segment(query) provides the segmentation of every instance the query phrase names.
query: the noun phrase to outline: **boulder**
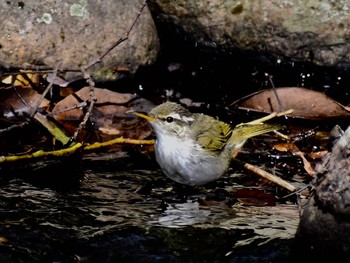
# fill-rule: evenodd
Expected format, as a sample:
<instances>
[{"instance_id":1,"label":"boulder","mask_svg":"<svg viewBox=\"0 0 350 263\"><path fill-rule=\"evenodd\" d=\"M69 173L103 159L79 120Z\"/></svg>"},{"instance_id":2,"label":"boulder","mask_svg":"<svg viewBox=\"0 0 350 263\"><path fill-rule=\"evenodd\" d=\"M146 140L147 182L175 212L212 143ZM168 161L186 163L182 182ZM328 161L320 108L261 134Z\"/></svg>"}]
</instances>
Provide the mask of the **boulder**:
<instances>
[{"instance_id":1,"label":"boulder","mask_svg":"<svg viewBox=\"0 0 350 263\"><path fill-rule=\"evenodd\" d=\"M222 48L226 51L234 48L262 53L273 54L274 64L281 58L290 58L296 61L310 61L318 65L329 66L339 65L348 66L350 62L350 44L348 40L350 36L349 25L350 14L349 10L350 6L348 1L334 1L330 0L322 1L285 1L273 0L269 1L257 0L234 1L216 0L207 1L201 0L180 0L176 1L150 0L151 9L158 24L175 26L194 39L195 44L214 49Z\"/></svg>"},{"instance_id":2,"label":"boulder","mask_svg":"<svg viewBox=\"0 0 350 263\"><path fill-rule=\"evenodd\" d=\"M27 1L0 1L0 25L2 33L0 37L0 61L7 64L26 65L45 65L52 68L61 63L60 69L78 68L95 60L111 47L119 38L124 37L126 32L130 28L142 5L142 0L123 0L117 1L107 0L103 1L69 0L65 1L45 0L41 1L29 0ZM118 67L133 73L141 66L152 64L157 57L159 45L156 29L147 6L143 11L135 26L131 32L128 39L119 45L106 56L102 62L92 68L93 77L100 80L112 80L118 78ZM70 79L77 77L80 73L70 73L65 76Z\"/></svg>"},{"instance_id":3,"label":"boulder","mask_svg":"<svg viewBox=\"0 0 350 263\"><path fill-rule=\"evenodd\" d=\"M332 151L316 169L317 175L313 183L314 188L311 197L304 210L297 230L293 255L295 260L315 261L319 260L322 262L328 261L341 262L350 262L350 172L349 168L350 164L350 129L349 127L333 146Z\"/></svg>"}]
</instances>

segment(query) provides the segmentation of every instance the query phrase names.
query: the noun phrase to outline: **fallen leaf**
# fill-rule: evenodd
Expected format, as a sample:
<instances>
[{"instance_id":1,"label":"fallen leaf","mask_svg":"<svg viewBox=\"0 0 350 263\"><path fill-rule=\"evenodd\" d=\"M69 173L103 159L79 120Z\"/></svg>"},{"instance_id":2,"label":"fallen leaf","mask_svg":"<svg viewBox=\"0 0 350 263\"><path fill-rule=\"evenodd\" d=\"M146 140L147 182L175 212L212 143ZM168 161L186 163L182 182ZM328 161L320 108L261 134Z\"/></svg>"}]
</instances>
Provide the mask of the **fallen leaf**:
<instances>
[{"instance_id":1,"label":"fallen leaf","mask_svg":"<svg viewBox=\"0 0 350 263\"><path fill-rule=\"evenodd\" d=\"M291 152L295 155L300 157L302 159L304 166L305 171L310 175L312 176L315 174L315 170L314 169L310 163L305 157L303 152L301 152L297 146L293 143L282 143L274 145L274 147L277 151L284 152L290 151Z\"/></svg>"},{"instance_id":2,"label":"fallen leaf","mask_svg":"<svg viewBox=\"0 0 350 263\"><path fill-rule=\"evenodd\" d=\"M105 89L94 88L93 97L95 100L95 108L99 107L98 112L94 111L96 115L110 116L121 115L125 118L125 112L127 109L125 106L128 102L135 98L135 95L126 93L124 94ZM52 113L57 121L62 121L66 120L73 121L78 121L82 119L84 114L82 107L88 104L79 104L82 102L88 102L90 99L90 87L84 87L75 93L68 96L56 104L52 111Z\"/></svg>"},{"instance_id":3,"label":"fallen leaf","mask_svg":"<svg viewBox=\"0 0 350 263\"><path fill-rule=\"evenodd\" d=\"M99 131L105 134L112 135L118 135L120 134L120 130L112 128L108 128L103 127L99 128Z\"/></svg>"},{"instance_id":4,"label":"fallen leaf","mask_svg":"<svg viewBox=\"0 0 350 263\"><path fill-rule=\"evenodd\" d=\"M9 242L9 241L6 237L0 236L0 244L3 245Z\"/></svg>"},{"instance_id":5,"label":"fallen leaf","mask_svg":"<svg viewBox=\"0 0 350 263\"><path fill-rule=\"evenodd\" d=\"M243 205L252 206L250 205L259 206L272 206L276 205L276 200L275 196L272 195L264 192L264 191L257 189L239 189L235 191L230 193L231 196L235 198Z\"/></svg>"},{"instance_id":6,"label":"fallen leaf","mask_svg":"<svg viewBox=\"0 0 350 263\"><path fill-rule=\"evenodd\" d=\"M14 88L12 87L10 88L4 88L0 89L1 102L0 107L0 114L5 117L9 119L17 118L17 116L23 116L23 115L27 116L31 114L34 108L41 97L42 96L31 88L17 87ZM49 101L46 99L44 99L39 106L39 108L45 108L49 106Z\"/></svg>"},{"instance_id":7,"label":"fallen leaf","mask_svg":"<svg viewBox=\"0 0 350 263\"><path fill-rule=\"evenodd\" d=\"M38 84L39 84L40 80L40 74L36 73L32 73L23 71L23 73L22 74L12 75L7 76L1 80L2 83L11 85L18 86L26 87L31 85L31 83Z\"/></svg>"},{"instance_id":8,"label":"fallen leaf","mask_svg":"<svg viewBox=\"0 0 350 263\"><path fill-rule=\"evenodd\" d=\"M315 171L311 164L310 163L305 157L303 153L300 151L296 152L293 152L293 153L301 158L303 162L305 171L311 176L314 176L315 175Z\"/></svg>"},{"instance_id":9,"label":"fallen leaf","mask_svg":"<svg viewBox=\"0 0 350 263\"><path fill-rule=\"evenodd\" d=\"M289 116L300 118L313 119L342 118L346 118L350 117L350 112L347 107L330 98L323 93L304 88L296 87L279 87L281 88L263 90L244 97L234 102L230 105L238 108L239 109L268 113L290 109L295 110ZM278 99L275 97L277 93Z\"/></svg>"},{"instance_id":10,"label":"fallen leaf","mask_svg":"<svg viewBox=\"0 0 350 263\"><path fill-rule=\"evenodd\" d=\"M150 135L151 130L146 121L141 120L132 114L127 112L132 109L135 110L143 109L140 111L149 111L153 104L146 100L129 93L120 93L106 89L94 88L93 94L95 102L94 107L91 113L91 119L94 123L94 127L106 141L112 138L110 136L126 136L124 137L142 139ZM90 87L84 87L75 93L68 96L56 104L52 112L54 118L70 131L74 130L83 118L90 99ZM71 123L76 123L75 127Z\"/></svg>"},{"instance_id":11,"label":"fallen leaf","mask_svg":"<svg viewBox=\"0 0 350 263\"><path fill-rule=\"evenodd\" d=\"M293 151L299 151L298 147L295 144L291 143L279 143L274 145L273 144L273 148L277 150L278 151L282 152Z\"/></svg>"},{"instance_id":12,"label":"fallen leaf","mask_svg":"<svg viewBox=\"0 0 350 263\"><path fill-rule=\"evenodd\" d=\"M58 74L48 73L46 77L46 80L49 82L54 84L55 85L62 87L67 87L70 83L71 82L67 81L59 76L56 75Z\"/></svg>"},{"instance_id":13,"label":"fallen leaf","mask_svg":"<svg viewBox=\"0 0 350 263\"><path fill-rule=\"evenodd\" d=\"M309 157L313 159L319 159L325 156L328 152L327 150L323 150L325 151L312 152L308 154Z\"/></svg>"},{"instance_id":14,"label":"fallen leaf","mask_svg":"<svg viewBox=\"0 0 350 263\"><path fill-rule=\"evenodd\" d=\"M123 73L130 73L130 68L125 66L117 66L112 69L116 72Z\"/></svg>"}]
</instances>

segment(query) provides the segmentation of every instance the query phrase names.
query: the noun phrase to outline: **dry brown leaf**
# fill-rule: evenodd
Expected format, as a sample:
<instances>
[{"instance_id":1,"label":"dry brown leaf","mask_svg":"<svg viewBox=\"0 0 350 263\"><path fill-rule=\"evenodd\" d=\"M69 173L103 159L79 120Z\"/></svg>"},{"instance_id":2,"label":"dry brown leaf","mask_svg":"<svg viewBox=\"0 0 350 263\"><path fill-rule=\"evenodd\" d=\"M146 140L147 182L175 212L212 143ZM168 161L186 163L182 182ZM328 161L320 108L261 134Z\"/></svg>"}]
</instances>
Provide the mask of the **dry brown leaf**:
<instances>
[{"instance_id":1,"label":"dry brown leaf","mask_svg":"<svg viewBox=\"0 0 350 263\"><path fill-rule=\"evenodd\" d=\"M311 152L309 153L308 156L313 159L319 159L325 156L328 152L327 150L323 150L325 151Z\"/></svg>"},{"instance_id":2,"label":"dry brown leaf","mask_svg":"<svg viewBox=\"0 0 350 263\"><path fill-rule=\"evenodd\" d=\"M32 73L23 71L23 74L11 75L7 76L2 79L1 78L1 83L7 84L10 85L25 87L30 86L31 83L38 84L39 84L40 80L40 74L36 73Z\"/></svg>"},{"instance_id":3,"label":"dry brown leaf","mask_svg":"<svg viewBox=\"0 0 350 263\"><path fill-rule=\"evenodd\" d=\"M120 114L124 116L127 109L123 104L126 104L130 101L135 98L135 95L126 93L120 93L105 89L94 88L94 98L96 101L95 106L97 107L102 104L110 104L108 105L104 105L99 107L100 114L96 113L96 114L106 116L111 116ZM84 87L75 93L75 95L70 95L65 98L56 104L52 112L55 117L55 119L59 121L70 120L76 121L82 118L84 113L79 104L82 102L88 102L90 98L90 87Z\"/></svg>"},{"instance_id":4,"label":"dry brown leaf","mask_svg":"<svg viewBox=\"0 0 350 263\"><path fill-rule=\"evenodd\" d=\"M95 102L91 117L94 123L95 130L100 132L101 135L106 136L106 139L111 139L107 136L115 136L115 135L142 139L150 135L151 131L147 123L131 114L127 112L135 106L135 110L139 107L145 107L145 111L150 110L147 109L149 102L141 98L136 98L136 95L127 93L120 93L105 89L98 88L94 88L94 96ZM83 119L85 112L82 108L86 107L90 99L90 87L84 87L78 91L73 95L68 96L56 104L52 112L55 119L68 129L72 131L72 122L78 123Z\"/></svg>"},{"instance_id":5,"label":"dry brown leaf","mask_svg":"<svg viewBox=\"0 0 350 263\"><path fill-rule=\"evenodd\" d=\"M293 151L299 151L298 147L295 144L291 143L280 143L276 144L272 147L278 151L282 152Z\"/></svg>"},{"instance_id":6,"label":"dry brown leaf","mask_svg":"<svg viewBox=\"0 0 350 263\"><path fill-rule=\"evenodd\" d=\"M31 88L16 87L16 91L14 88L6 88L0 89L1 102L0 107L0 114L6 118L10 118L17 117L13 114L20 116L24 114L29 115L33 112L32 111L41 97L42 96ZM48 107L49 103L48 99L44 99L39 106L39 108L44 108Z\"/></svg>"},{"instance_id":7,"label":"dry brown leaf","mask_svg":"<svg viewBox=\"0 0 350 263\"><path fill-rule=\"evenodd\" d=\"M284 152L290 151L291 152L295 155L300 157L302 159L304 166L305 171L310 175L312 176L315 174L315 170L314 169L310 163L305 157L303 152L301 152L297 146L293 143L281 143L279 144L275 144L274 147L277 151Z\"/></svg>"},{"instance_id":8,"label":"dry brown leaf","mask_svg":"<svg viewBox=\"0 0 350 263\"><path fill-rule=\"evenodd\" d=\"M9 242L9 241L6 237L0 236L0 244L3 245Z\"/></svg>"},{"instance_id":9,"label":"dry brown leaf","mask_svg":"<svg viewBox=\"0 0 350 263\"><path fill-rule=\"evenodd\" d=\"M121 93L113 91L106 89L98 88L94 88L94 95L96 99L96 104L109 103L121 104L128 103L131 99L135 99L136 95L128 93ZM80 99L85 100L87 101L90 97L90 87L85 87L76 92L76 94Z\"/></svg>"},{"instance_id":10,"label":"dry brown leaf","mask_svg":"<svg viewBox=\"0 0 350 263\"><path fill-rule=\"evenodd\" d=\"M320 92L314 91L309 89L297 87L279 87L281 88L263 90L244 97L232 103L230 106L234 106L240 109L249 110L267 113L271 113L275 111L280 111L288 109L292 109L295 111L288 116L301 118L312 119L339 118L343 118L350 117L350 112L347 107L344 106ZM276 92L282 107L281 108L276 97L275 92Z\"/></svg>"},{"instance_id":11,"label":"dry brown leaf","mask_svg":"<svg viewBox=\"0 0 350 263\"><path fill-rule=\"evenodd\" d=\"M311 176L314 176L315 175L315 171L314 169L308 160L307 160L302 152L298 151L299 152L294 152L294 154L298 156L302 159L304 166L305 171Z\"/></svg>"},{"instance_id":12,"label":"dry brown leaf","mask_svg":"<svg viewBox=\"0 0 350 263\"><path fill-rule=\"evenodd\" d=\"M101 127L100 129L99 127L99 131L102 133L109 135L118 135L120 134L120 130L108 127L107 128L103 127Z\"/></svg>"}]
</instances>

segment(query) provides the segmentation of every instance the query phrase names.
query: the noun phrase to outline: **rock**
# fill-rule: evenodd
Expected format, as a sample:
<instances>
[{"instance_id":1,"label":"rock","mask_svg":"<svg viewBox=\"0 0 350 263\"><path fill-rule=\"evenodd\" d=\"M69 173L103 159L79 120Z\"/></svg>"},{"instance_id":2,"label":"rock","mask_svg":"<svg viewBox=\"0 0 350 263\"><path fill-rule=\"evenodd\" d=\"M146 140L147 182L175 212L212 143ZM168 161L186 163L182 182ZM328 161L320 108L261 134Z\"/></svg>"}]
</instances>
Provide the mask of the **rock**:
<instances>
[{"instance_id":1,"label":"rock","mask_svg":"<svg viewBox=\"0 0 350 263\"><path fill-rule=\"evenodd\" d=\"M320 259L322 262L331 260L335 262L350 262L350 169L349 171L350 164L350 126L336 143L333 147L332 151L316 169L317 175L315 179L313 194L303 212L296 235L295 248L294 256L300 255L299 259L307 260L310 259L315 260Z\"/></svg>"},{"instance_id":2,"label":"rock","mask_svg":"<svg viewBox=\"0 0 350 263\"><path fill-rule=\"evenodd\" d=\"M73 0L61 1L46 0L40 1L30 0L28 1L0 1L0 25L2 33L0 37L0 61L20 65L30 64L41 65L46 65L53 68L61 61L61 68L78 68L98 58L114 43L120 38L125 36L126 32L130 27L140 9L142 0L100 1ZM120 67L126 68L133 74L139 66L151 64L155 61L159 47L157 33L151 16L147 7L146 7L126 41L110 52L101 63L92 68L92 73L95 79L104 80L113 80L119 76L114 69ZM71 79L80 76L80 72L67 74L66 78Z\"/></svg>"},{"instance_id":3,"label":"rock","mask_svg":"<svg viewBox=\"0 0 350 263\"><path fill-rule=\"evenodd\" d=\"M349 66L350 60L350 44L348 40L350 33L348 27L350 15L349 11L350 5L348 1L281 1L277 0L267 1L256 0L234 1L215 0L209 1L199 0L181 0L177 1L149 0L151 9L158 24L166 25L171 24L179 28L194 39L194 43L214 49L221 47L228 49L237 48L255 52L275 54L274 58L279 57L288 57L294 60L309 61L319 65L332 66L336 65Z\"/></svg>"}]
</instances>

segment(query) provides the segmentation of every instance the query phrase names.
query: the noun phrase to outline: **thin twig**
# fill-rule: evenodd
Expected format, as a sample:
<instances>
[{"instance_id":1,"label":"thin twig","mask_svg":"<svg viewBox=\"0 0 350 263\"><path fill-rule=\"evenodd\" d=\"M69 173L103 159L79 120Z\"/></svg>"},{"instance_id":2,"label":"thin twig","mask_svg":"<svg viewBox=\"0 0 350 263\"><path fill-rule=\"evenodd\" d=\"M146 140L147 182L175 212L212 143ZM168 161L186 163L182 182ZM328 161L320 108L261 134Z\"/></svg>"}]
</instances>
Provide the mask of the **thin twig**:
<instances>
[{"instance_id":1,"label":"thin twig","mask_svg":"<svg viewBox=\"0 0 350 263\"><path fill-rule=\"evenodd\" d=\"M295 111L292 109L287 110L282 112L273 112L270 114L261 118L245 123L241 124L238 125L244 125L246 124L251 125L260 124L267 121L272 119L276 117L287 116L285 115L291 114Z\"/></svg>"},{"instance_id":2,"label":"thin twig","mask_svg":"<svg viewBox=\"0 0 350 263\"><path fill-rule=\"evenodd\" d=\"M12 87L14 90L20 101L26 106L30 109L33 110L30 104L27 103L27 102L22 96L19 92L17 88L15 87L17 86L12 85Z\"/></svg>"},{"instance_id":3,"label":"thin twig","mask_svg":"<svg viewBox=\"0 0 350 263\"><path fill-rule=\"evenodd\" d=\"M69 155L75 152L82 147L82 143L77 143L67 148L53 151L48 151L46 152L42 150L39 150L33 153L26 154L22 155L4 156L0 156L0 163L11 162L17 161L25 159L30 159L48 156L60 156Z\"/></svg>"},{"instance_id":4,"label":"thin twig","mask_svg":"<svg viewBox=\"0 0 350 263\"><path fill-rule=\"evenodd\" d=\"M67 107L63 109L52 112L49 115L53 116L58 115L64 112L70 111L76 109L80 109L87 106L88 105L86 101L84 101L78 104L76 104L70 107Z\"/></svg>"},{"instance_id":5,"label":"thin twig","mask_svg":"<svg viewBox=\"0 0 350 263\"><path fill-rule=\"evenodd\" d=\"M24 71L30 71L30 73L52 73L54 70L54 68L44 65L23 65L10 63L6 63L2 61L0 61L0 68L9 69L7 70L17 69L21 71L15 72L8 72L3 74L3 76L10 75L17 75L21 73L27 73ZM59 72L80 72L80 68L65 68L63 69L59 69Z\"/></svg>"},{"instance_id":6,"label":"thin twig","mask_svg":"<svg viewBox=\"0 0 350 263\"><path fill-rule=\"evenodd\" d=\"M17 128L21 128L24 127L24 126L29 124L30 123L26 121L18 124L15 124L3 129L0 129L0 134L6 132L8 132L12 130Z\"/></svg>"},{"instance_id":7,"label":"thin twig","mask_svg":"<svg viewBox=\"0 0 350 263\"><path fill-rule=\"evenodd\" d=\"M286 199L287 198L295 194L299 194L303 191L308 188L312 188L311 189L313 188L312 184L309 183L295 191L295 192L290 193L280 198L280 200Z\"/></svg>"},{"instance_id":8,"label":"thin twig","mask_svg":"<svg viewBox=\"0 0 350 263\"><path fill-rule=\"evenodd\" d=\"M270 173L255 166L245 162L244 167L247 169L254 172L255 173L260 176L283 187L292 192L293 192L297 189L295 187L281 178L278 177Z\"/></svg>"},{"instance_id":9,"label":"thin twig","mask_svg":"<svg viewBox=\"0 0 350 263\"><path fill-rule=\"evenodd\" d=\"M275 95L277 102L279 106L279 111L284 111L284 108L280 99L277 93L277 91L273 81L271 75L268 75L268 78L270 83L272 87L272 89Z\"/></svg>"},{"instance_id":10,"label":"thin twig","mask_svg":"<svg viewBox=\"0 0 350 263\"><path fill-rule=\"evenodd\" d=\"M89 99L89 106L85 115L83 119L80 123L78 127L75 131L70 141L71 142L76 140L78 136L81 131L86 125L92 113L93 108L96 101L94 94L94 87L90 85L93 85L93 83L88 83L90 84Z\"/></svg>"},{"instance_id":11,"label":"thin twig","mask_svg":"<svg viewBox=\"0 0 350 263\"><path fill-rule=\"evenodd\" d=\"M145 140L131 139L120 137L109 141L108 141L100 143L97 142L86 146L85 145L84 150L90 150L97 149L103 147L110 146L116 144L130 144L145 145L145 144L149 145L153 145L155 141L153 140Z\"/></svg>"},{"instance_id":12,"label":"thin twig","mask_svg":"<svg viewBox=\"0 0 350 263\"><path fill-rule=\"evenodd\" d=\"M32 110L30 117L33 117L36 113L40 105L44 99L46 95L51 89L56 78L59 67L61 64L61 62L58 62L56 66L53 73L53 77L49 84L42 94L41 95L40 99L38 100L36 104Z\"/></svg>"},{"instance_id":13,"label":"thin twig","mask_svg":"<svg viewBox=\"0 0 350 263\"><path fill-rule=\"evenodd\" d=\"M296 191L296 188L292 185L286 181L281 178L274 175L251 164L234 159L234 161L239 163L245 167L243 168L245 168L250 171L253 172L261 177L270 181L292 192Z\"/></svg>"},{"instance_id":14,"label":"thin twig","mask_svg":"<svg viewBox=\"0 0 350 263\"><path fill-rule=\"evenodd\" d=\"M0 156L0 163L19 161L25 159L30 159L48 156L59 156L70 155L76 152L81 149L84 151L87 151L96 149L109 146L116 144L127 144L142 145L146 145L144 144L150 145L154 144L154 140L145 140L129 139L120 137L115 139L101 143L95 143L90 145L84 146L80 143L76 143L64 149L57 150L51 151L45 151L41 150L31 153L19 155L4 156Z\"/></svg>"},{"instance_id":15,"label":"thin twig","mask_svg":"<svg viewBox=\"0 0 350 263\"><path fill-rule=\"evenodd\" d=\"M91 115L94 105L96 101L94 93L94 88L95 84L91 76L87 70L96 64L99 63L116 47L123 42L129 38L129 35L139 19L142 12L146 6L147 4L147 0L144 0L142 5L140 9L128 30L126 31L124 36L120 38L112 45L98 58L94 60L90 63L81 67L81 71L83 74L83 76L86 81L89 85L90 89L89 94L89 106L85 115L82 122L81 122L76 130L73 135L71 140L75 141L80 132L85 126Z\"/></svg>"},{"instance_id":16,"label":"thin twig","mask_svg":"<svg viewBox=\"0 0 350 263\"><path fill-rule=\"evenodd\" d=\"M88 64L89 65L84 66L85 71L96 64L100 63L104 58L109 53L116 47L120 44L125 41L129 38L129 35L139 19L143 11L147 4L147 0L144 0L140 9L132 23L128 30L125 33L123 37L121 37L114 43L98 58Z\"/></svg>"}]
</instances>

